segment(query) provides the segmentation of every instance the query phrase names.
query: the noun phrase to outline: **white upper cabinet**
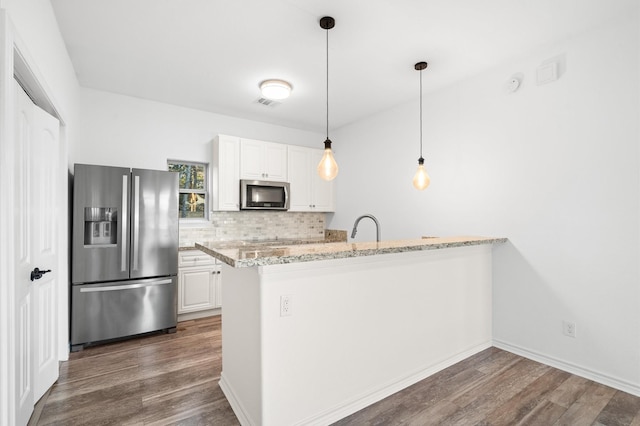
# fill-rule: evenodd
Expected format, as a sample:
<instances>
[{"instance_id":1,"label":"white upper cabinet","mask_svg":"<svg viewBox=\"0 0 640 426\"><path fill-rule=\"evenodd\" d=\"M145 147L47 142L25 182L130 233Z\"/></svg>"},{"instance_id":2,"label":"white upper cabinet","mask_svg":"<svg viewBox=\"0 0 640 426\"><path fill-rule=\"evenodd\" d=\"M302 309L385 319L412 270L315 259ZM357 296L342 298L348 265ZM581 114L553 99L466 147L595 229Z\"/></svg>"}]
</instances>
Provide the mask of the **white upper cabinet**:
<instances>
[{"instance_id":1,"label":"white upper cabinet","mask_svg":"<svg viewBox=\"0 0 640 426\"><path fill-rule=\"evenodd\" d=\"M288 158L289 164L289 168L288 172L290 181L290 211L312 211L312 198L310 165L311 163L312 149L295 146L289 146Z\"/></svg>"},{"instance_id":2,"label":"white upper cabinet","mask_svg":"<svg viewBox=\"0 0 640 426\"><path fill-rule=\"evenodd\" d=\"M286 182L288 177L287 174L287 145L282 144L242 138L240 141L240 179L262 180Z\"/></svg>"},{"instance_id":3,"label":"white upper cabinet","mask_svg":"<svg viewBox=\"0 0 640 426\"><path fill-rule=\"evenodd\" d=\"M214 140L213 144L212 191L212 211L239 211L239 206L240 152L240 138L231 136L219 135Z\"/></svg>"},{"instance_id":4,"label":"white upper cabinet","mask_svg":"<svg viewBox=\"0 0 640 426\"><path fill-rule=\"evenodd\" d=\"M328 182L321 179L315 170L325 150L242 138L218 134L213 143L212 190L212 211L239 211L239 179L290 182L290 211L307 212L335 212L334 181Z\"/></svg>"},{"instance_id":5,"label":"white upper cabinet","mask_svg":"<svg viewBox=\"0 0 640 426\"><path fill-rule=\"evenodd\" d=\"M318 175L316 169L319 162L325 150L319 149L315 149L297 146L288 146L288 171L290 186L290 211L309 212L335 212L334 181L324 181Z\"/></svg>"}]
</instances>

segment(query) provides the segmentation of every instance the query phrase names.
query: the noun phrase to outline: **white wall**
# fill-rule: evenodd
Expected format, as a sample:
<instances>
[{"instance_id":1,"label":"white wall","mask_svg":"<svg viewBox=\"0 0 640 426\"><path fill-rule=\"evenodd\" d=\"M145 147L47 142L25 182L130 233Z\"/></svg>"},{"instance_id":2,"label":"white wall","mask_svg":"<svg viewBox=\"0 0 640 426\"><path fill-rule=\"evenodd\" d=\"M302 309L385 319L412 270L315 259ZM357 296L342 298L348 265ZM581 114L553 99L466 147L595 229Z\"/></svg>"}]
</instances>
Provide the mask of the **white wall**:
<instances>
[{"instance_id":1,"label":"white wall","mask_svg":"<svg viewBox=\"0 0 640 426\"><path fill-rule=\"evenodd\" d=\"M82 120L80 134L81 143L71 151L71 163L83 163L117 165L143 168L166 169L168 159L211 162L211 142L218 133L290 144L321 147L324 139L321 134L309 132L253 121L150 101L89 89L81 89Z\"/></svg>"},{"instance_id":2,"label":"white wall","mask_svg":"<svg viewBox=\"0 0 640 426\"><path fill-rule=\"evenodd\" d=\"M53 9L49 1L31 0L2 0L0 6L6 9L12 22L15 26L17 33L27 50L29 63L42 77L41 83L67 125L69 143L73 144L73 132L78 110L77 106L79 86L63 40L59 30Z\"/></svg>"},{"instance_id":3,"label":"white wall","mask_svg":"<svg viewBox=\"0 0 640 426\"><path fill-rule=\"evenodd\" d=\"M383 239L441 235L467 234L509 237L510 243L494 249L494 338L511 348L566 367L640 394L639 223L639 54L638 13L567 40L541 49L448 88L424 95L424 153L432 184L424 193L411 188L419 154L418 79L405 82L416 85L416 101L338 130L332 138L341 170L338 177L337 212L328 226L335 229L349 229L357 216L368 211L381 219ZM538 86L535 81L536 68L551 59L560 63L560 78L555 82ZM525 77L519 92L505 94L504 83L517 72ZM578 327L575 340L562 335L561 320L574 321ZM371 240L375 236L372 226L363 222L358 237ZM429 79L429 68L422 77Z\"/></svg>"}]
</instances>

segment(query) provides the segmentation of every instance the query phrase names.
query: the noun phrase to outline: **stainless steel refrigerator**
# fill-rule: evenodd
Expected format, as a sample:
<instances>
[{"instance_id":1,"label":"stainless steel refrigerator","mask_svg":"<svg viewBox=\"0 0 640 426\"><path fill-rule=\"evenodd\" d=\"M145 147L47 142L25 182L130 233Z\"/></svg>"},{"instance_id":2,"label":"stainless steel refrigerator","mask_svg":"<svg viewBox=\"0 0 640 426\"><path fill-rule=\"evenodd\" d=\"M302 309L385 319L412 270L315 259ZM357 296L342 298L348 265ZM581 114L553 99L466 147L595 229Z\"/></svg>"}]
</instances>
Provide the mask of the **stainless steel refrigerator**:
<instances>
[{"instance_id":1,"label":"stainless steel refrigerator","mask_svg":"<svg viewBox=\"0 0 640 426\"><path fill-rule=\"evenodd\" d=\"M71 311L71 351L81 350L86 344L159 330L175 331L177 319L178 203L178 174L173 172L75 164L74 169L73 202Z\"/></svg>"}]
</instances>

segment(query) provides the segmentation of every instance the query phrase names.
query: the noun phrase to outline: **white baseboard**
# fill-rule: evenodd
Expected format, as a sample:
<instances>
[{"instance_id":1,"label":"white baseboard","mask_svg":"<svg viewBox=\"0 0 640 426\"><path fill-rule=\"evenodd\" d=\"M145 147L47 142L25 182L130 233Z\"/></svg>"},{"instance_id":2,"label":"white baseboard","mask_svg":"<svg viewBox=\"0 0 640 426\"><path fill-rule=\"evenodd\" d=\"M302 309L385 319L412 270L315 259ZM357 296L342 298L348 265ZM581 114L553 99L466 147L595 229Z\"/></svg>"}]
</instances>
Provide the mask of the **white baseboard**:
<instances>
[{"instance_id":1,"label":"white baseboard","mask_svg":"<svg viewBox=\"0 0 640 426\"><path fill-rule=\"evenodd\" d=\"M515 354L579 376L593 381L631 394L636 396L640 396L640 386L618 378L612 377L602 373L565 361L525 348L496 339L493 339L493 346Z\"/></svg>"},{"instance_id":2,"label":"white baseboard","mask_svg":"<svg viewBox=\"0 0 640 426\"><path fill-rule=\"evenodd\" d=\"M252 426L258 423L253 422L234 392L232 386L228 382L225 377L224 372L222 372L220 377L219 384L222 391L229 403L240 424L243 426Z\"/></svg>"},{"instance_id":3,"label":"white baseboard","mask_svg":"<svg viewBox=\"0 0 640 426\"><path fill-rule=\"evenodd\" d=\"M381 386L363 393L339 405L307 418L295 423L296 426L323 426L331 424L387 397L420 381L473 355L492 346L490 342L487 342L469 349L444 360L435 365L426 367L407 376L401 379L393 381Z\"/></svg>"}]
</instances>

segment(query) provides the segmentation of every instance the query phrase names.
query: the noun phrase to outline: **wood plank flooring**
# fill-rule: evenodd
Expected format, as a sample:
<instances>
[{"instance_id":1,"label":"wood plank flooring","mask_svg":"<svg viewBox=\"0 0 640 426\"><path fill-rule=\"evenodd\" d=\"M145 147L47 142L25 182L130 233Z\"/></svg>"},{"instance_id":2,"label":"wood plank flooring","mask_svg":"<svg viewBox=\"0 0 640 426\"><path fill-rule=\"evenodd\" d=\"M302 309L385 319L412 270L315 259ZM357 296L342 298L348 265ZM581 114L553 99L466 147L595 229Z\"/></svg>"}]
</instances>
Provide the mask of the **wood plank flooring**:
<instances>
[{"instance_id":1,"label":"wood plank flooring","mask_svg":"<svg viewBox=\"0 0 640 426\"><path fill-rule=\"evenodd\" d=\"M237 420L218 385L221 368L221 329L220 316L178 323L176 334L156 334L106 345L92 347L70 355L70 361L62 363L58 381L51 389L36 425L159 425L174 424L197 425L238 425Z\"/></svg>"},{"instance_id":2,"label":"wood plank flooring","mask_svg":"<svg viewBox=\"0 0 640 426\"><path fill-rule=\"evenodd\" d=\"M176 334L158 334L90 348L71 354L69 361L62 363L60 378L39 404L39 410L30 423L34 425L205 425L230 426L239 424L218 385L221 368L221 322L219 316L178 323ZM467 359L338 422L335 426L358 425L571 425L640 426L640 398L495 348L490 348Z\"/></svg>"}]
</instances>

